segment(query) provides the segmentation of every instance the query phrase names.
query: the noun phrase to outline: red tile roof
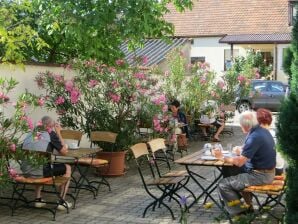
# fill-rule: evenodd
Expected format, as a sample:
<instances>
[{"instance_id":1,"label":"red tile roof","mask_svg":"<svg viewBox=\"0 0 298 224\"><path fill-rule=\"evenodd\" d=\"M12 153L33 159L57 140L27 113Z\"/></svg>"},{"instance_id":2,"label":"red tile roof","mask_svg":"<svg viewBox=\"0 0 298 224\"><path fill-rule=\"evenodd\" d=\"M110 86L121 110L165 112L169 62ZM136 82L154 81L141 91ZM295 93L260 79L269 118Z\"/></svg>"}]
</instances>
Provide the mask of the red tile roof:
<instances>
[{"instance_id":1,"label":"red tile roof","mask_svg":"<svg viewBox=\"0 0 298 224\"><path fill-rule=\"evenodd\" d=\"M165 15L166 20L173 23L175 27L175 36L185 37L208 36L234 35L243 34L262 34L285 33L290 33L292 28L288 26L288 0L193 0L194 4L192 11L187 10L186 12L182 13L177 12L173 6L174 5L169 5L170 13Z\"/></svg>"}]
</instances>

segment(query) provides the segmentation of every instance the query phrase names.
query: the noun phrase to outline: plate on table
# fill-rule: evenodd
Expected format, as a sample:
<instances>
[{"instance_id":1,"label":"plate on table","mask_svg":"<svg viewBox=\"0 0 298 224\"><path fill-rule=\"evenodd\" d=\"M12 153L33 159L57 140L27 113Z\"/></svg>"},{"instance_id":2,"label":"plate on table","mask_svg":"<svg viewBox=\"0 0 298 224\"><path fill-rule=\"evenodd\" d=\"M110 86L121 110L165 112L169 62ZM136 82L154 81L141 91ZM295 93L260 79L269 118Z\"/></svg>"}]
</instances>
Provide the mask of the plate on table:
<instances>
[{"instance_id":1,"label":"plate on table","mask_svg":"<svg viewBox=\"0 0 298 224\"><path fill-rule=\"evenodd\" d=\"M209 155L205 155L201 157L201 159L206 160L217 160L217 158L213 156Z\"/></svg>"}]
</instances>

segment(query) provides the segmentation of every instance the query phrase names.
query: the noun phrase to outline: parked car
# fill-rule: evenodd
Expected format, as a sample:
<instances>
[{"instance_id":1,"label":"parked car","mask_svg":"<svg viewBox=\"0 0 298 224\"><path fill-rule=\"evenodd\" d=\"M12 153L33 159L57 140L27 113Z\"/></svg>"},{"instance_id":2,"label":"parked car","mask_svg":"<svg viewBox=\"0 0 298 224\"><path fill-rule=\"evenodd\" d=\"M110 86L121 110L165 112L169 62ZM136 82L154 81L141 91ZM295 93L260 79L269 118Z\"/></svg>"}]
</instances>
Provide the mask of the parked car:
<instances>
[{"instance_id":1,"label":"parked car","mask_svg":"<svg viewBox=\"0 0 298 224\"><path fill-rule=\"evenodd\" d=\"M287 93L287 85L286 85L279 81L267 80L252 80L251 85L251 89L249 95L250 96L240 97L238 96L236 99L236 105L239 112L240 113L247 110L253 109L264 108L268 109L272 111L278 111L282 101Z\"/></svg>"}]
</instances>

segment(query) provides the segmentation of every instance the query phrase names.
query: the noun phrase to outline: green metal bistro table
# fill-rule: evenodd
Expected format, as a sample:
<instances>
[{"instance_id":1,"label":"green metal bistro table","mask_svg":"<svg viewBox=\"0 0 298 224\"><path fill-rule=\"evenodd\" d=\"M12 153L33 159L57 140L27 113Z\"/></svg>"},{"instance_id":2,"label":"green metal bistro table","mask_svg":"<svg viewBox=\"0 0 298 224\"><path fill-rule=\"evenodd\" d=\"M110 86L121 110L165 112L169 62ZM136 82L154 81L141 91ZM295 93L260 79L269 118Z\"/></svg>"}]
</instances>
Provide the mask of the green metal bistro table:
<instances>
[{"instance_id":1,"label":"green metal bistro table","mask_svg":"<svg viewBox=\"0 0 298 224\"><path fill-rule=\"evenodd\" d=\"M81 189L87 190L93 193L94 197L96 197L97 188L92 185L92 181L90 181L87 175L90 166L84 167L86 168L85 170L82 166L81 168L79 162L79 159L89 157L87 158L91 158L91 162L92 164L92 159L95 158L97 152L101 151L103 149L99 148L85 148L81 147L77 149L72 149L68 151L67 155L64 156L58 155L55 156L55 161L60 163L73 164L74 166L71 177L73 178L71 180L74 184L74 186L70 186L70 188L74 188L76 193L75 198L77 199L79 193ZM77 177L74 176L74 172L78 169L79 176Z\"/></svg>"}]
</instances>

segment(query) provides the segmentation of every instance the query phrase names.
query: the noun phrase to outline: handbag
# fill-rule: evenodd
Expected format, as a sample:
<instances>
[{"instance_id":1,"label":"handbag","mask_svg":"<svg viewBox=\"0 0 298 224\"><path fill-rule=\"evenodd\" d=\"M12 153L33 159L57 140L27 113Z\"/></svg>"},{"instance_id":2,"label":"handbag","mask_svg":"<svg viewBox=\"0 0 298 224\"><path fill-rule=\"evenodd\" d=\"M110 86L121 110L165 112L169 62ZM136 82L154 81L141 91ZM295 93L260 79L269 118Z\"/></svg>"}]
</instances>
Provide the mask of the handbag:
<instances>
[{"instance_id":1,"label":"handbag","mask_svg":"<svg viewBox=\"0 0 298 224\"><path fill-rule=\"evenodd\" d=\"M186 134L181 134L177 135L177 144L179 149L183 149L186 150L188 146L188 142L186 136Z\"/></svg>"}]
</instances>

